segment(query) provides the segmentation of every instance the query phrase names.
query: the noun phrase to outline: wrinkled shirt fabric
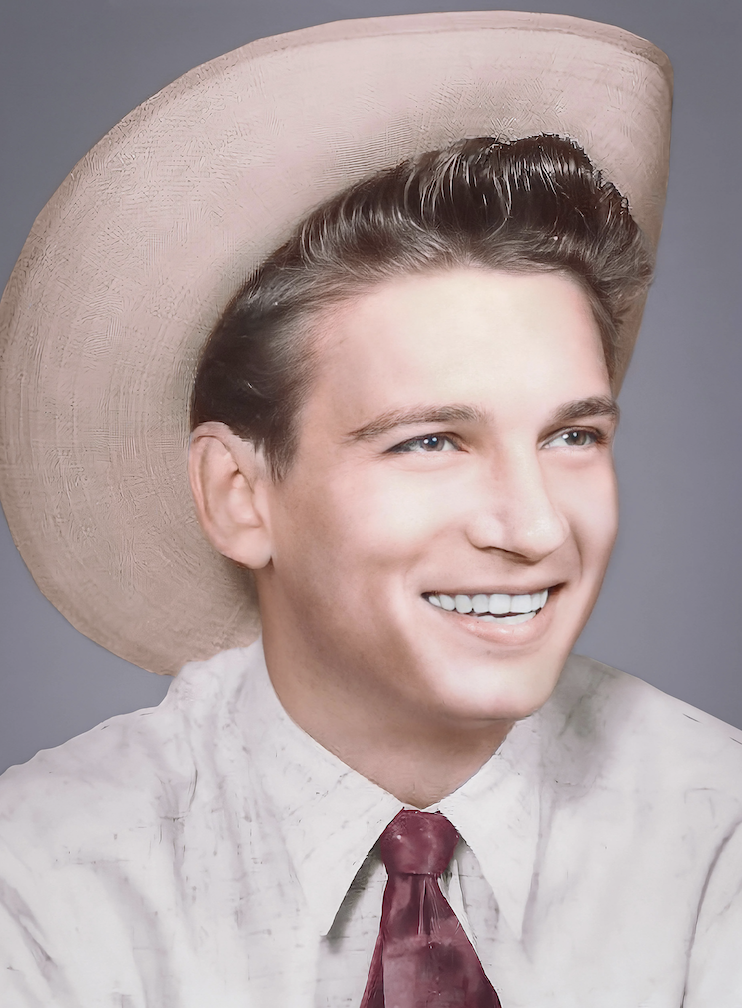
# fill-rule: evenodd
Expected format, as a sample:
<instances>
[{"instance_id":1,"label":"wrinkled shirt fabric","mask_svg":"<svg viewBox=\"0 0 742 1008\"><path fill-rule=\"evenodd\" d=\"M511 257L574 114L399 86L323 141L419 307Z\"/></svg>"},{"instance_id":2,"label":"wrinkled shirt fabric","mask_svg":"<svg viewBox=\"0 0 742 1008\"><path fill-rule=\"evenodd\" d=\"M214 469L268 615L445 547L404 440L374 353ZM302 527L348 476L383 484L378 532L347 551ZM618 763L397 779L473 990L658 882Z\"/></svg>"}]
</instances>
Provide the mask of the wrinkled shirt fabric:
<instances>
[{"instance_id":1,"label":"wrinkled shirt fabric","mask_svg":"<svg viewBox=\"0 0 742 1008\"><path fill-rule=\"evenodd\" d=\"M326 751L287 716L274 693L260 643L185 666L158 707L116 717L0 777L0 1006L16 1008L358 1008L377 936L385 874L374 844L403 804ZM742 1008L742 733L622 672L573 655L552 697L540 711L515 725L496 754L463 786L436 805L462 836L441 885L506 1008Z\"/></svg>"}]
</instances>

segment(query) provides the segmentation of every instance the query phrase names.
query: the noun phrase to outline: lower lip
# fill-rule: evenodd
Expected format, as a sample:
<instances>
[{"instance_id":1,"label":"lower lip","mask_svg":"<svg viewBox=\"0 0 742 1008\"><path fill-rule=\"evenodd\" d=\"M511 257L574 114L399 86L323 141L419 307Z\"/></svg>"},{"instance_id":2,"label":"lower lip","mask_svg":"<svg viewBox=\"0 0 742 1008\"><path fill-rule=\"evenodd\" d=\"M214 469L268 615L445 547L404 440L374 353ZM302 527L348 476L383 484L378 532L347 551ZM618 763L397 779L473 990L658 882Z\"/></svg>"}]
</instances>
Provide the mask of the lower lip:
<instances>
[{"instance_id":1,"label":"lower lip","mask_svg":"<svg viewBox=\"0 0 742 1008\"><path fill-rule=\"evenodd\" d=\"M440 618L449 620L451 627L456 627L489 642L514 646L531 643L545 633L552 621L553 607L552 593L556 593L555 589L550 591L547 601L542 609L538 610L533 618L523 623L509 624L481 620L479 617L446 610L435 606L423 599L425 605L439 614Z\"/></svg>"}]
</instances>

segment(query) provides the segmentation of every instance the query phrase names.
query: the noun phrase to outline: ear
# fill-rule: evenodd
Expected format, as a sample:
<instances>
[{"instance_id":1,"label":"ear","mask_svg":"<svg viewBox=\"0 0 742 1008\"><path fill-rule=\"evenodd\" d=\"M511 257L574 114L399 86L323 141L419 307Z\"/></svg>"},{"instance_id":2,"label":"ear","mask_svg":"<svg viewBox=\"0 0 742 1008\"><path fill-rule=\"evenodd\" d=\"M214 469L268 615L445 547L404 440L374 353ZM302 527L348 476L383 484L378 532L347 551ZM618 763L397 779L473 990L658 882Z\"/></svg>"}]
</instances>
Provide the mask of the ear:
<instances>
[{"instance_id":1,"label":"ear","mask_svg":"<svg viewBox=\"0 0 742 1008\"><path fill-rule=\"evenodd\" d=\"M272 558L266 493L269 478L263 456L252 443L242 440L223 423L211 421L196 427L191 436L188 464L189 479L200 525L206 536L215 548L224 555L252 569L264 568Z\"/></svg>"}]
</instances>

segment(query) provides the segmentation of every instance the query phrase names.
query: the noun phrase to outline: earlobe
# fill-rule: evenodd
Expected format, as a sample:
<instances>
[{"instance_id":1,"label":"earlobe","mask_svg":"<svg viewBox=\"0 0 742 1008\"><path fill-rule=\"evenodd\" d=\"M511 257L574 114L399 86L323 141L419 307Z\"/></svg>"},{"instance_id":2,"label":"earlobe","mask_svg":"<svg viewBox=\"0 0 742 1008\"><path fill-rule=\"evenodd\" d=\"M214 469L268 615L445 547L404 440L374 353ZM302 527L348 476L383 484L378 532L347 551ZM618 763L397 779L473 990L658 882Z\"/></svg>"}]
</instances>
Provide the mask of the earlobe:
<instances>
[{"instance_id":1,"label":"earlobe","mask_svg":"<svg viewBox=\"0 0 742 1008\"><path fill-rule=\"evenodd\" d=\"M264 568L271 560L271 546L265 489L268 477L262 455L253 444L238 437L225 424L211 421L200 425L191 434L188 464L189 480L199 522L206 537L220 553L252 569Z\"/></svg>"}]
</instances>

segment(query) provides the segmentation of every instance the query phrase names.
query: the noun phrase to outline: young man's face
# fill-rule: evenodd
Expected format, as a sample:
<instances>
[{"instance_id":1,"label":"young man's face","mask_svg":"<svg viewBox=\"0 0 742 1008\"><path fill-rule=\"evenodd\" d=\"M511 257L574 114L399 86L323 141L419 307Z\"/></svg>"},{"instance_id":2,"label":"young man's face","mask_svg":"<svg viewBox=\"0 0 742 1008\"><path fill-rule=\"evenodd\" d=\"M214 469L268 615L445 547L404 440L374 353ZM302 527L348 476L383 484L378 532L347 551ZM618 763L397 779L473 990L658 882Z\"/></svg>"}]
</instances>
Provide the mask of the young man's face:
<instances>
[{"instance_id":1,"label":"young man's face","mask_svg":"<svg viewBox=\"0 0 742 1008\"><path fill-rule=\"evenodd\" d=\"M257 576L266 636L283 635L297 664L322 670L330 697L334 686L404 715L460 722L523 718L545 702L597 596L615 536L617 513L611 441L616 419L598 329L584 293L576 283L557 274L508 274L472 268L396 280L328 314L320 323L321 359L318 377L300 418L299 450L288 476L267 490L272 560Z\"/></svg>"}]
</instances>

